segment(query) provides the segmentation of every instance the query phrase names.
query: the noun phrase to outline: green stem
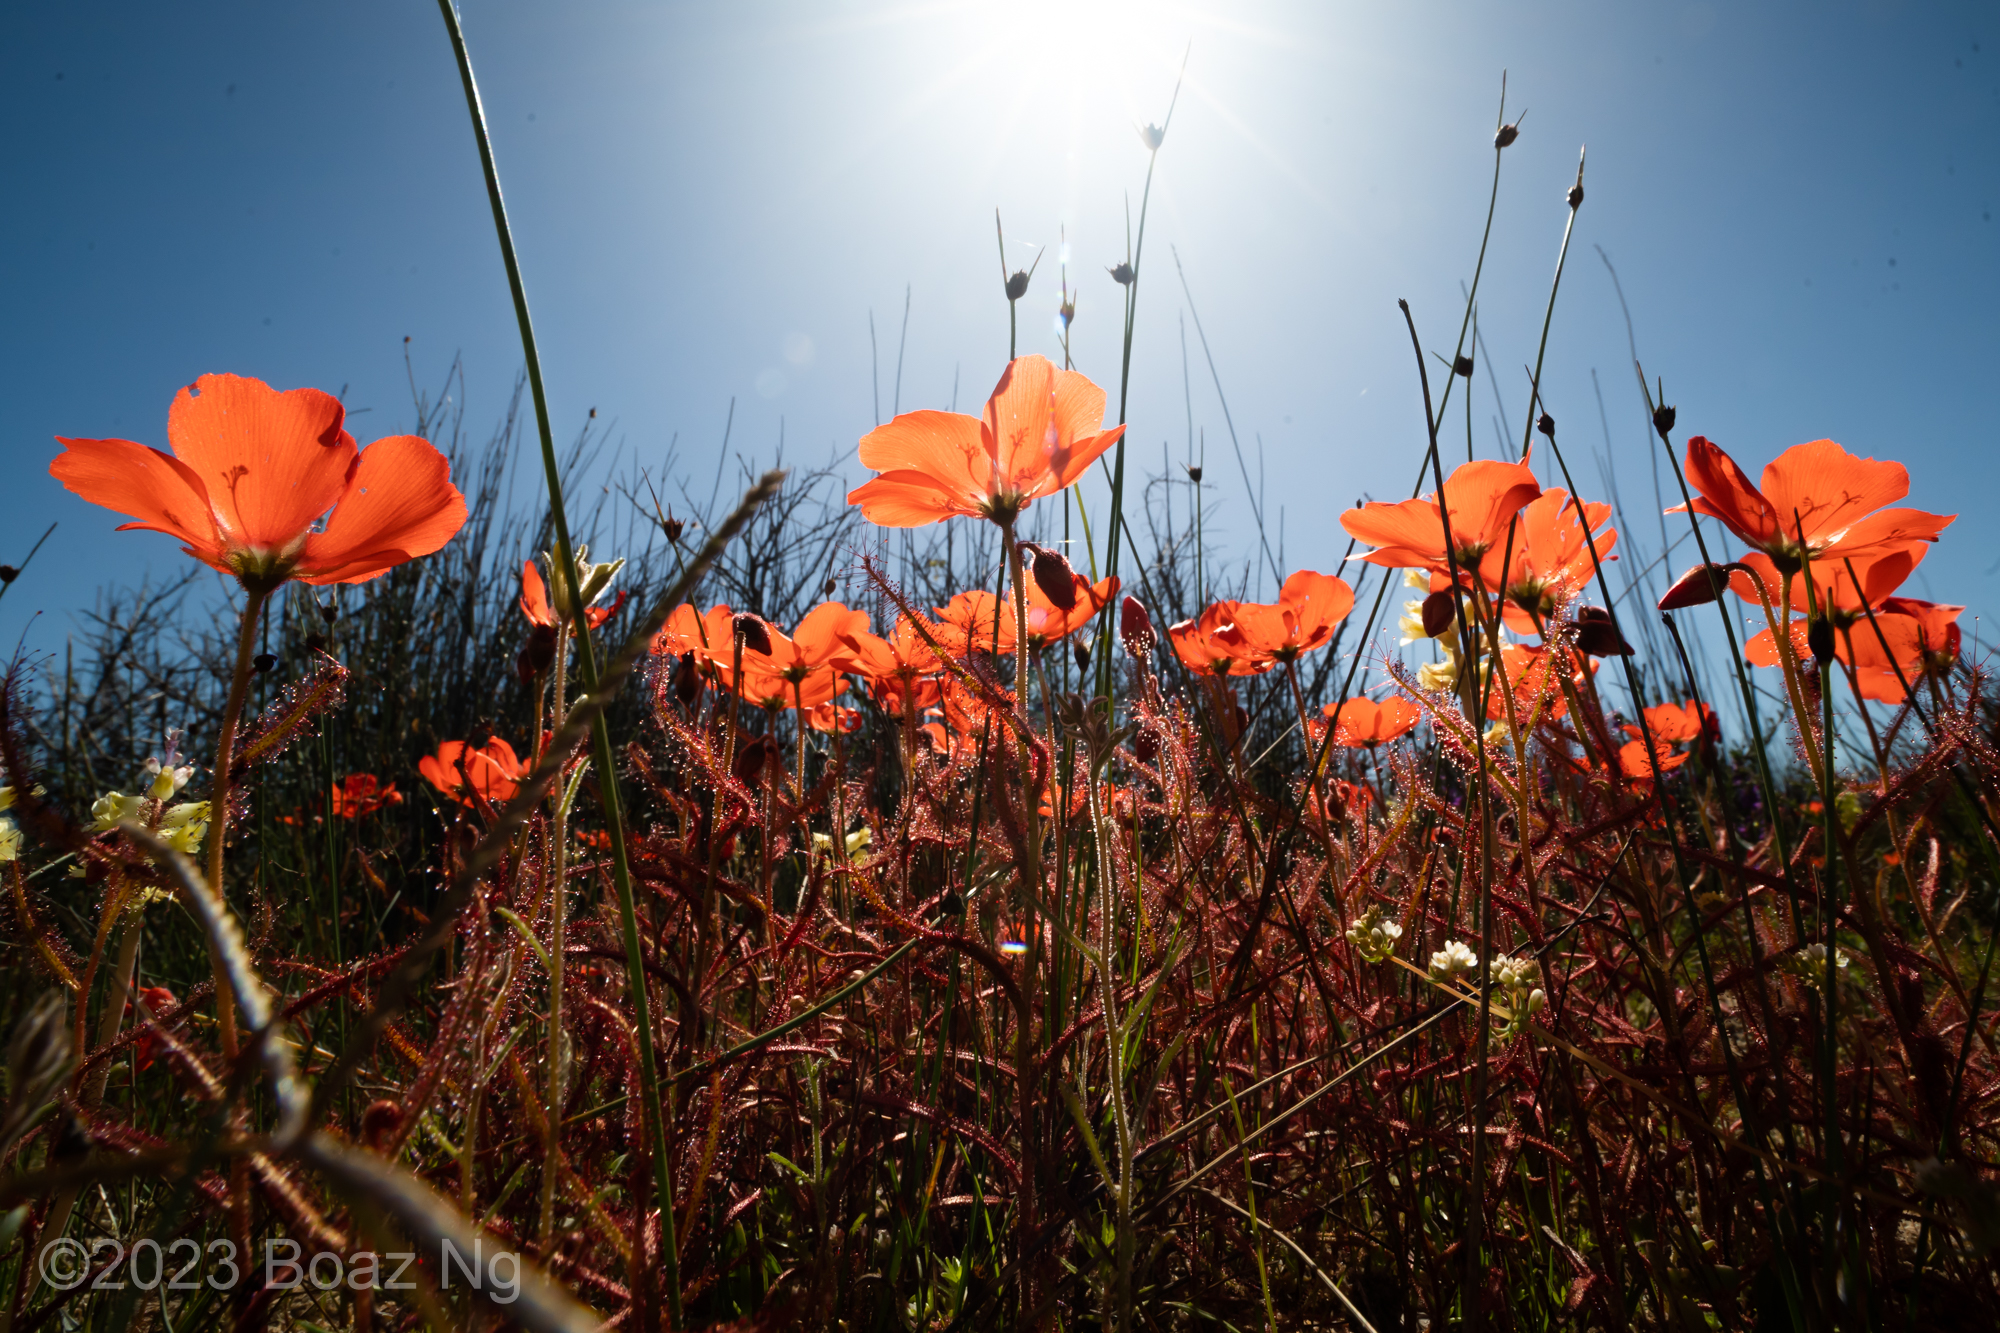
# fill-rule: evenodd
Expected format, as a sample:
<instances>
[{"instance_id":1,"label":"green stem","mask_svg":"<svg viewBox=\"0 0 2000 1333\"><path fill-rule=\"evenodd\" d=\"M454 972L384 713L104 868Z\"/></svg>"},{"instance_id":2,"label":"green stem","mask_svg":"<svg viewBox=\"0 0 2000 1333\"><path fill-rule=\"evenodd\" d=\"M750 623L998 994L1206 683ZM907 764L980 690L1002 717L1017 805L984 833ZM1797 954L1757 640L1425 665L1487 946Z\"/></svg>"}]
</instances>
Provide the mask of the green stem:
<instances>
[{"instance_id":1,"label":"green stem","mask_svg":"<svg viewBox=\"0 0 2000 1333\"><path fill-rule=\"evenodd\" d=\"M682 1318L671 1173L641 941L638 928L611 734L604 712L598 712L592 723L601 797L612 843L613 872L639 1048L641 1079L662 1235L660 1252L671 1329L680 1329ZM556 541L556 564L569 587L568 601L584 692L597 692L598 670L576 572L546 394L525 288L507 217L496 164L468 50L452 0L438 2L456 56L520 332L534 405Z\"/></svg>"}]
</instances>

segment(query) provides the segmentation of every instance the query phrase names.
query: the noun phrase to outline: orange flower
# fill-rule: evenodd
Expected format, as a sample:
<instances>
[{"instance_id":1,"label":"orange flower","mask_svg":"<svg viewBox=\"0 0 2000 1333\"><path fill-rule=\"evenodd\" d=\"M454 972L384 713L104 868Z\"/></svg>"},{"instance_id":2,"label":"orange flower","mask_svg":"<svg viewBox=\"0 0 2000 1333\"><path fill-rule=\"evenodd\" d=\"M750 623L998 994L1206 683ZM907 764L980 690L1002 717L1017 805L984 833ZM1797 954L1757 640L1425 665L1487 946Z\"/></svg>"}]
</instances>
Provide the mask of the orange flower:
<instances>
[{"instance_id":1,"label":"orange flower","mask_svg":"<svg viewBox=\"0 0 2000 1333\"><path fill-rule=\"evenodd\" d=\"M1303 569L1288 577L1281 589L1279 600L1275 604L1237 603L1234 612L1234 638L1246 648L1253 660L1276 664L1289 661L1330 641L1334 627L1351 612L1355 596L1346 581Z\"/></svg>"},{"instance_id":2,"label":"orange flower","mask_svg":"<svg viewBox=\"0 0 2000 1333\"><path fill-rule=\"evenodd\" d=\"M558 618L549 600L544 582L533 561L524 561L522 572L522 592L519 603L524 616L533 624L547 628L555 628ZM588 625L594 629L607 621L621 608L628 595L622 590L608 607L586 607L585 614Z\"/></svg>"},{"instance_id":3,"label":"orange flower","mask_svg":"<svg viewBox=\"0 0 2000 1333\"><path fill-rule=\"evenodd\" d=\"M1176 655L1195 674L1218 677L1259 675L1271 670L1277 660L1272 657L1258 655L1237 631L1235 619L1241 603L1225 600L1208 606L1198 618L1184 621L1170 627L1169 638Z\"/></svg>"},{"instance_id":4,"label":"orange flower","mask_svg":"<svg viewBox=\"0 0 2000 1333\"><path fill-rule=\"evenodd\" d=\"M1333 720L1335 744L1348 747L1373 747L1396 739L1412 730L1421 718L1421 711L1415 703L1400 696L1391 696L1378 703L1364 698L1353 698L1337 705L1327 704L1323 710L1324 715ZM1314 741L1323 733L1324 724L1315 724Z\"/></svg>"},{"instance_id":5,"label":"orange flower","mask_svg":"<svg viewBox=\"0 0 2000 1333\"><path fill-rule=\"evenodd\" d=\"M1666 743L1656 740L1654 754L1649 755L1643 740L1630 742L1620 748L1617 763L1624 776L1641 786L1649 784L1657 773L1671 772L1686 762L1690 755L1673 751Z\"/></svg>"},{"instance_id":6,"label":"orange flower","mask_svg":"<svg viewBox=\"0 0 2000 1333\"><path fill-rule=\"evenodd\" d=\"M724 688L736 688L744 700L766 708L814 708L827 703L846 689L846 673L864 674L889 651L888 645L868 631L868 614L828 601L807 612L789 636L766 624L771 650L767 653L744 647L741 685L734 679L734 641L726 639L727 649L713 648L707 650L717 679Z\"/></svg>"},{"instance_id":7,"label":"orange flower","mask_svg":"<svg viewBox=\"0 0 2000 1333\"><path fill-rule=\"evenodd\" d=\"M1615 559L1616 530L1604 526L1613 512L1610 504L1585 502L1582 508L1592 536L1587 540L1584 524L1578 521L1578 504L1562 488L1550 488L1518 511L1511 556L1505 543L1488 552L1480 571L1487 588L1497 588L1504 572L1507 585L1503 615L1506 625L1520 633L1540 633L1560 604L1569 600L1596 574L1591 555L1593 541L1598 561Z\"/></svg>"},{"instance_id":8,"label":"orange flower","mask_svg":"<svg viewBox=\"0 0 2000 1333\"><path fill-rule=\"evenodd\" d=\"M861 642L871 694L880 708L893 715L902 716L907 705L917 712L936 705L940 698L938 684L932 677L943 669L936 655L920 634L910 617L902 616L887 639L871 635Z\"/></svg>"},{"instance_id":9,"label":"orange flower","mask_svg":"<svg viewBox=\"0 0 2000 1333\"><path fill-rule=\"evenodd\" d=\"M1908 495L1909 477L1903 465L1855 457L1834 441L1822 439L1791 447L1766 466L1756 487L1727 454L1702 436L1687 441L1686 474L1699 494L1691 503L1695 512L1717 518L1746 543L1768 556L1775 569L1786 576L1796 574L1807 559L1862 555L1901 548L1913 541L1932 542L1957 515L1941 516L1910 508L1882 508ZM1687 512L1688 504L1667 509L1667 513Z\"/></svg>"},{"instance_id":10,"label":"orange flower","mask_svg":"<svg viewBox=\"0 0 2000 1333\"><path fill-rule=\"evenodd\" d=\"M427 756L419 761L419 773L441 793L464 806L477 808L478 797L495 806L502 805L515 794L521 778L526 776L529 765L517 757L510 744L500 737L493 737L480 749L459 741L444 741L436 756Z\"/></svg>"},{"instance_id":11,"label":"orange flower","mask_svg":"<svg viewBox=\"0 0 2000 1333\"><path fill-rule=\"evenodd\" d=\"M935 636L940 646L954 658L963 658L974 650L992 652L1001 656L1011 656L1016 648L1015 625L1011 604L997 599L993 593L982 590L970 590L956 595L944 606L934 608L941 623ZM997 636L995 617L998 613Z\"/></svg>"},{"instance_id":12,"label":"orange flower","mask_svg":"<svg viewBox=\"0 0 2000 1333\"><path fill-rule=\"evenodd\" d=\"M341 784L332 788L330 803L333 814L353 821L376 812L385 806L402 803L404 798L396 789L394 783L383 784L372 774L353 774L346 777Z\"/></svg>"},{"instance_id":13,"label":"orange flower","mask_svg":"<svg viewBox=\"0 0 2000 1333\"><path fill-rule=\"evenodd\" d=\"M1031 652L1039 652L1050 644L1061 640L1090 622L1119 593L1120 581L1114 576L1092 584L1083 574L1072 574L1073 588L1072 605L1066 610L1056 605L1035 578L1028 579L1026 585L1027 646ZM1006 610L1003 622L1003 634L1013 618L1011 603Z\"/></svg>"},{"instance_id":14,"label":"orange flower","mask_svg":"<svg viewBox=\"0 0 2000 1333\"><path fill-rule=\"evenodd\" d=\"M671 613L650 646L650 651L656 655L679 657L692 652L699 664L719 659L726 667L733 657L734 614L729 606L718 604L705 613L698 613L691 604L683 604ZM745 654L747 659L753 650L746 647Z\"/></svg>"},{"instance_id":15,"label":"orange flower","mask_svg":"<svg viewBox=\"0 0 2000 1333\"><path fill-rule=\"evenodd\" d=\"M938 706L942 697L939 681L933 677L917 677L907 681L896 675L886 675L872 678L869 683L869 693L879 707L886 713L896 717L902 717L907 706L914 715Z\"/></svg>"},{"instance_id":16,"label":"orange flower","mask_svg":"<svg viewBox=\"0 0 2000 1333\"><path fill-rule=\"evenodd\" d=\"M1839 626L1862 616L1866 606L1878 606L1904 583L1930 549L1927 542L1914 541L1855 556L1814 560L1810 566L1813 602ZM1737 562L1755 573L1738 570L1730 575L1729 586L1742 600L1760 605L1756 582L1761 581L1767 594L1775 601L1780 585L1779 570L1769 555L1754 550ZM1804 610L1808 607L1803 590L1794 590L1795 609ZM1861 583L1858 590L1846 567L1850 560Z\"/></svg>"},{"instance_id":17,"label":"orange flower","mask_svg":"<svg viewBox=\"0 0 2000 1333\"><path fill-rule=\"evenodd\" d=\"M1542 491L1527 465L1480 459L1457 467L1444 483L1444 502L1450 513L1452 552L1461 571L1480 571L1488 552L1504 544L1510 520ZM1449 575L1444 521L1435 495L1398 503L1375 502L1341 513L1341 524L1351 537L1378 548L1359 558L1389 568L1415 567Z\"/></svg>"},{"instance_id":18,"label":"orange flower","mask_svg":"<svg viewBox=\"0 0 2000 1333\"><path fill-rule=\"evenodd\" d=\"M862 715L858 710L842 707L830 702L812 708L808 715L808 723L815 731L832 732L836 726L843 733L850 733L858 729L862 721Z\"/></svg>"},{"instance_id":19,"label":"orange flower","mask_svg":"<svg viewBox=\"0 0 2000 1333\"><path fill-rule=\"evenodd\" d=\"M1512 688L1517 721L1525 726L1539 706L1546 720L1558 720L1566 716L1568 703L1559 681L1550 678L1553 650L1544 645L1502 644L1501 654L1506 680ZM1505 720L1509 714L1499 680L1494 680L1487 701L1487 718L1493 721ZM1573 682L1580 686L1585 678L1571 657Z\"/></svg>"},{"instance_id":20,"label":"orange flower","mask_svg":"<svg viewBox=\"0 0 2000 1333\"><path fill-rule=\"evenodd\" d=\"M50 464L50 473L84 499L134 518L119 528L159 531L182 540L186 554L265 592L290 578L312 584L363 583L414 557L436 552L460 529L468 513L463 497L449 482L449 462L428 442L412 435L383 438L362 452L342 426L345 411L337 399L313 389L277 392L258 379L206 374L175 396L167 424L171 455L127 440L58 438L67 451ZM314 525L332 509L323 529Z\"/></svg>"},{"instance_id":21,"label":"orange flower","mask_svg":"<svg viewBox=\"0 0 2000 1333\"><path fill-rule=\"evenodd\" d=\"M154 1020L172 1010L179 1002L169 987L140 987L137 997ZM135 1067L141 1070L148 1068L153 1061L160 1039L148 1025L147 1030L133 1043ZM127 1005L128 1012L135 1012L138 1007L128 1000Z\"/></svg>"},{"instance_id":22,"label":"orange flower","mask_svg":"<svg viewBox=\"0 0 2000 1333\"><path fill-rule=\"evenodd\" d=\"M1959 658L1962 633L1957 621L1964 607L1890 596L1878 610L1872 627L1864 621L1853 624L1842 637L1836 653L1845 662L1850 652L1863 697L1899 705L1907 698L1904 681L1914 686L1923 676L1947 674ZM1882 651L1885 639L1890 652Z\"/></svg>"},{"instance_id":23,"label":"orange flower","mask_svg":"<svg viewBox=\"0 0 2000 1333\"><path fill-rule=\"evenodd\" d=\"M1079 373L1059 370L1043 357L1032 354L1009 363L980 417L928 410L903 414L861 438L859 462L881 474L847 495L872 523L891 527L916 527L957 515L982 516L1007 526L1032 499L1058 492L1079 477L1086 467L1121 437L1123 426L1101 431L1105 393Z\"/></svg>"},{"instance_id":24,"label":"orange flower","mask_svg":"<svg viewBox=\"0 0 2000 1333\"><path fill-rule=\"evenodd\" d=\"M1713 709L1704 704L1681 704L1668 702L1645 709L1646 722L1656 742L1686 742L1698 739L1705 731L1712 736L1717 730L1717 720ZM1627 727L1634 735L1640 734L1637 728Z\"/></svg>"}]
</instances>

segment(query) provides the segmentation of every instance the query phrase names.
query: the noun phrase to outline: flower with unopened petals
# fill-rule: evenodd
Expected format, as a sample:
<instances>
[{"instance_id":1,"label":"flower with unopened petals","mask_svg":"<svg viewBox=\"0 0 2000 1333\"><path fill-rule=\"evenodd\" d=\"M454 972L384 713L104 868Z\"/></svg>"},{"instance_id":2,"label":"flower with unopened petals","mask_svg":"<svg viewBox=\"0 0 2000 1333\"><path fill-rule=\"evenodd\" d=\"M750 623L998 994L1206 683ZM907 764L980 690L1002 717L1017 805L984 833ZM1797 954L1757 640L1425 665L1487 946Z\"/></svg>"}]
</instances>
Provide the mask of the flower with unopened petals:
<instances>
[{"instance_id":1,"label":"flower with unopened petals","mask_svg":"<svg viewBox=\"0 0 2000 1333\"><path fill-rule=\"evenodd\" d=\"M1392 956L1403 931L1402 925L1386 919L1380 905L1371 905L1362 916L1352 922L1346 932L1346 937L1364 959L1371 963L1382 963Z\"/></svg>"},{"instance_id":2,"label":"flower with unopened petals","mask_svg":"<svg viewBox=\"0 0 2000 1333\"><path fill-rule=\"evenodd\" d=\"M362 451L343 427L345 411L338 399L313 389L279 392L256 378L206 374L176 394L167 422L171 454L126 440L59 438L66 451L49 465L51 474L83 499L132 517L121 529L153 530L178 538L189 555L266 593L290 578L313 584L364 583L413 558L435 552L455 535L468 516L463 496L450 484L448 460L428 442L415 436L385 437Z\"/></svg>"}]
</instances>

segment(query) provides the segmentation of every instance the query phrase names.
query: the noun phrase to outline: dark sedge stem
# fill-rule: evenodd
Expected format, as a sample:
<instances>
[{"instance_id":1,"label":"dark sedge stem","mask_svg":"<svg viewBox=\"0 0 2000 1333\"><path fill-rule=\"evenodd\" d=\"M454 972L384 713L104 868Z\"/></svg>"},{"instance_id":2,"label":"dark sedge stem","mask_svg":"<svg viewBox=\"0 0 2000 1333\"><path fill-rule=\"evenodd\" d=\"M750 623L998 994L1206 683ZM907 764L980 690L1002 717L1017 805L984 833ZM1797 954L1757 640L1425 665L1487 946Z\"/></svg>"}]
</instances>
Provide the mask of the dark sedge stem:
<instances>
[{"instance_id":1,"label":"dark sedge stem","mask_svg":"<svg viewBox=\"0 0 2000 1333\"><path fill-rule=\"evenodd\" d=\"M1707 546L1679 458L1674 458L1670 435L1656 426L1655 432L1668 459L1680 491L1700 559L1707 572L1711 595L1717 606L1744 707L1765 807L1769 813L1777 864L1790 864L1776 797L1776 786L1758 718L1754 691L1747 674L1734 623L1724 599L1728 579L1718 571ZM1634 363L1649 416L1654 416L1657 408L1638 362Z\"/></svg>"},{"instance_id":2,"label":"dark sedge stem","mask_svg":"<svg viewBox=\"0 0 2000 1333\"><path fill-rule=\"evenodd\" d=\"M1539 400L1539 386L1553 314L1575 221L1581 205L1584 156L1580 150L1576 183L1569 195L1569 211L1545 313L1534 370L1531 379L1531 395L1528 407L1521 456L1527 458L1533 436Z\"/></svg>"},{"instance_id":3,"label":"dark sedge stem","mask_svg":"<svg viewBox=\"0 0 2000 1333\"><path fill-rule=\"evenodd\" d=\"M520 332L534 405L555 536L558 576L567 584L569 608L581 680L586 695L598 692L598 670L577 574L544 384L525 288L509 225L496 164L468 50L452 0L438 1L456 56ZM642 950L635 909L613 745L606 716L601 710L592 721L599 790L612 845L613 871L640 1057L642 1086L661 1229L660 1262L668 1300L670 1329L679 1329L682 1322L671 1171Z\"/></svg>"},{"instance_id":4,"label":"dark sedge stem","mask_svg":"<svg viewBox=\"0 0 2000 1333\"><path fill-rule=\"evenodd\" d=\"M1483 1221L1483 1158L1484 1114L1491 1015L1489 979L1491 948L1491 882L1485 842L1490 825L1488 799L1490 789L1481 718L1468 717L1476 751L1482 835L1480 886L1481 894L1477 1040L1472 1097L1472 1125L1461 1318L1466 1328L1476 1331L1482 1323L1479 1302L1481 1263L1479 1259ZM1428 462L1433 474L1459 641L1466 649L1461 671L1471 666L1476 642L1466 616L1454 539L1439 455L1437 426L1422 349L1408 301L1399 299L1398 306L1404 315L1418 365L1428 436Z\"/></svg>"}]
</instances>

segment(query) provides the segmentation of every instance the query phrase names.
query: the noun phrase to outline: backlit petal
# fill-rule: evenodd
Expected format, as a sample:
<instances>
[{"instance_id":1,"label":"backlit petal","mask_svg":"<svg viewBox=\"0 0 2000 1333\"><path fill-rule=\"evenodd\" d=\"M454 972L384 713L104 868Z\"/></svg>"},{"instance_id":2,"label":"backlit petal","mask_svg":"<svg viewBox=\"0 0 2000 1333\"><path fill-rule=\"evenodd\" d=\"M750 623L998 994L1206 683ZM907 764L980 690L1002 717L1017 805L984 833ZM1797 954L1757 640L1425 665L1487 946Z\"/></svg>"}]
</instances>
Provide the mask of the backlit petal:
<instances>
[{"instance_id":1,"label":"backlit petal","mask_svg":"<svg viewBox=\"0 0 2000 1333\"><path fill-rule=\"evenodd\" d=\"M1816 547L1834 539L1871 512L1906 497L1909 489L1908 471L1900 464L1856 457L1830 439L1820 439L1788 448L1763 469L1760 489L1784 535L1796 542L1802 529L1806 545Z\"/></svg>"},{"instance_id":2,"label":"backlit petal","mask_svg":"<svg viewBox=\"0 0 2000 1333\"><path fill-rule=\"evenodd\" d=\"M130 441L58 438L66 451L51 462L50 473L70 491L91 502L133 518L119 530L142 529L165 533L186 542L189 553L217 568L226 570L220 559L220 543L202 482L193 470L173 456Z\"/></svg>"},{"instance_id":3,"label":"backlit petal","mask_svg":"<svg viewBox=\"0 0 2000 1333\"><path fill-rule=\"evenodd\" d=\"M948 489L929 473L910 469L903 469L878 476L847 494L847 503L859 506L869 521L884 527L917 527L957 515L977 515L976 503L962 490Z\"/></svg>"},{"instance_id":4,"label":"backlit petal","mask_svg":"<svg viewBox=\"0 0 2000 1333\"><path fill-rule=\"evenodd\" d=\"M324 531L310 537L297 575L306 583L362 583L409 559L437 551L457 533L468 515L464 498L449 480L449 461L427 441L412 435L381 439L364 450L351 487L340 499Z\"/></svg>"},{"instance_id":5,"label":"backlit petal","mask_svg":"<svg viewBox=\"0 0 2000 1333\"><path fill-rule=\"evenodd\" d=\"M344 409L336 398L311 388L279 393L260 380L232 375L205 375L178 393L170 409L168 434L174 454L201 478L227 546L279 552L295 544L341 497L355 471L358 456L353 438L342 428Z\"/></svg>"}]
</instances>

